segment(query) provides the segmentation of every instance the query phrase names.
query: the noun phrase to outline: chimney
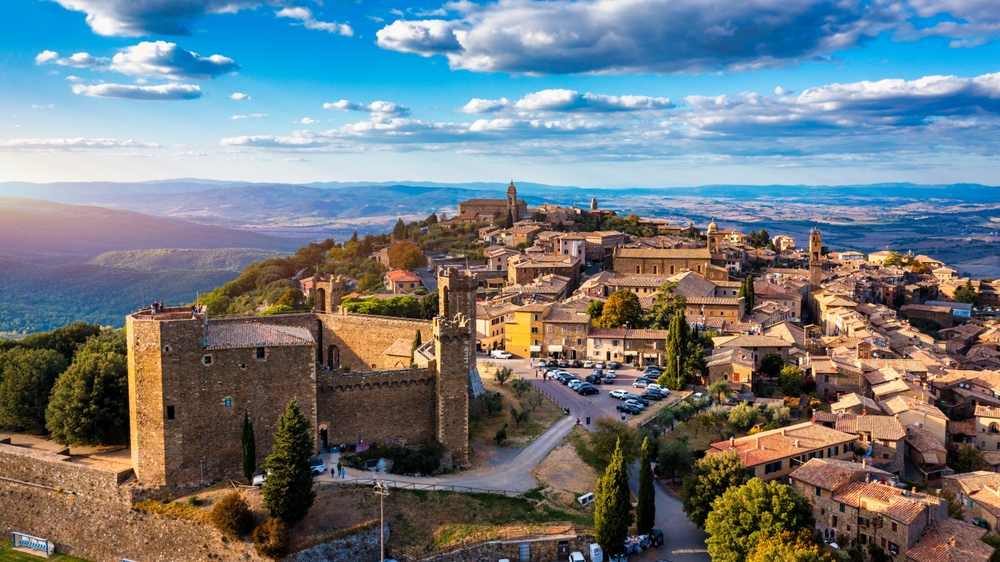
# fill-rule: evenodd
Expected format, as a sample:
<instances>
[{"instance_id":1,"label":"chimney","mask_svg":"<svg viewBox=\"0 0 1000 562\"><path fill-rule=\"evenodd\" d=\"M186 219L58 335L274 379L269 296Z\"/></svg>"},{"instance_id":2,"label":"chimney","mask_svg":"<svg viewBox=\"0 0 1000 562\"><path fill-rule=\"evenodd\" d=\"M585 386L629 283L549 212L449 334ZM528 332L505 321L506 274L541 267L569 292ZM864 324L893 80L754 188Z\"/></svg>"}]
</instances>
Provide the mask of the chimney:
<instances>
[{"instance_id":1,"label":"chimney","mask_svg":"<svg viewBox=\"0 0 1000 562\"><path fill-rule=\"evenodd\" d=\"M794 446L795 448L799 448L799 441L800 440L796 439L794 441Z\"/></svg>"},{"instance_id":2,"label":"chimney","mask_svg":"<svg viewBox=\"0 0 1000 562\"><path fill-rule=\"evenodd\" d=\"M730 447L735 447L735 437L731 437L730 440Z\"/></svg>"},{"instance_id":3,"label":"chimney","mask_svg":"<svg viewBox=\"0 0 1000 562\"><path fill-rule=\"evenodd\" d=\"M786 429L783 428L781 431L781 434L783 437L786 436Z\"/></svg>"}]
</instances>

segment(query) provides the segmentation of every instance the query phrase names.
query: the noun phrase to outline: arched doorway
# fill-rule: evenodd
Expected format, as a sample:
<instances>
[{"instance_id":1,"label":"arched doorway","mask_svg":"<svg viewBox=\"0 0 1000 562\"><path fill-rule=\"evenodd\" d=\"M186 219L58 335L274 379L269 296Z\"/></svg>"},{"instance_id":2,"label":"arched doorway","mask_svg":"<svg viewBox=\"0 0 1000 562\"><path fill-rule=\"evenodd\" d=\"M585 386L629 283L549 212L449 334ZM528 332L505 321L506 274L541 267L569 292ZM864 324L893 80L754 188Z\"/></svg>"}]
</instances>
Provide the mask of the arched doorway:
<instances>
[{"instance_id":1,"label":"arched doorway","mask_svg":"<svg viewBox=\"0 0 1000 562\"><path fill-rule=\"evenodd\" d=\"M336 345L331 345L328 347L327 362L327 367L331 369L339 368L340 364L340 360L339 347Z\"/></svg>"},{"instance_id":2,"label":"arched doorway","mask_svg":"<svg viewBox=\"0 0 1000 562\"><path fill-rule=\"evenodd\" d=\"M316 311L322 312L326 312L326 290L322 288L315 289L314 303L314 307Z\"/></svg>"},{"instance_id":3,"label":"arched doorway","mask_svg":"<svg viewBox=\"0 0 1000 562\"><path fill-rule=\"evenodd\" d=\"M319 426L319 442L321 450L329 450L329 433L328 424L322 422Z\"/></svg>"}]
</instances>

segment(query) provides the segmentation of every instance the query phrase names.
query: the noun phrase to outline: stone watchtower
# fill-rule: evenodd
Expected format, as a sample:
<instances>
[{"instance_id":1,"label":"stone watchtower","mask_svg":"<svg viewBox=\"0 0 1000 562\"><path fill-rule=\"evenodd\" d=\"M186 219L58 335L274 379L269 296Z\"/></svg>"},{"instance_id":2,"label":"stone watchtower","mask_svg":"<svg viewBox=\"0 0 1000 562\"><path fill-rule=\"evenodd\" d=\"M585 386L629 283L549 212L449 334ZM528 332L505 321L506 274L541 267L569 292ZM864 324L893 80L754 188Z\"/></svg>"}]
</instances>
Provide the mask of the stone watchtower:
<instances>
[{"instance_id":1,"label":"stone watchtower","mask_svg":"<svg viewBox=\"0 0 1000 562\"><path fill-rule=\"evenodd\" d=\"M719 253L719 240L720 236L717 225L713 218L708 227L707 234L709 253L714 254Z\"/></svg>"},{"instance_id":2,"label":"stone watchtower","mask_svg":"<svg viewBox=\"0 0 1000 562\"><path fill-rule=\"evenodd\" d=\"M509 212L515 221L520 220L516 189L516 188L512 180L507 190L507 207Z\"/></svg>"},{"instance_id":3,"label":"stone watchtower","mask_svg":"<svg viewBox=\"0 0 1000 562\"><path fill-rule=\"evenodd\" d=\"M820 230L814 227L810 232L809 247L809 291L811 292L821 289L822 258L822 242Z\"/></svg>"},{"instance_id":4,"label":"stone watchtower","mask_svg":"<svg viewBox=\"0 0 1000 562\"><path fill-rule=\"evenodd\" d=\"M467 271L462 272L455 268L444 268L438 277L439 307L439 316L447 320L453 320L457 315L461 315L469 319L471 335L467 343L468 355L471 359L468 373L468 392L475 397L480 396L484 391L476 363L476 341L475 334L476 312L476 294L478 283L475 276Z\"/></svg>"},{"instance_id":5,"label":"stone watchtower","mask_svg":"<svg viewBox=\"0 0 1000 562\"><path fill-rule=\"evenodd\" d=\"M469 390L469 372L475 368L476 355L470 352L470 341L474 340L475 326L473 320L458 312L452 319L439 316L434 319L435 355L438 372L436 394L437 403L436 418L436 438L446 448L446 457L443 461L444 466L464 466L468 464L469 454L468 440Z\"/></svg>"},{"instance_id":6,"label":"stone watchtower","mask_svg":"<svg viewBox=\"0 0 1000 562\"><path fill-rule=\"evenodd\" d=\"M345 286L343 280L338 276L329 275L320 277L318 274L314 276L313 293L313 312L326 313L336 313L340 305Z\"/></svg>"},{"instance_id":7,"label":"stone watchtower","mask_svg":"<svg viewBox=\"0 0 1000 562\"><path fill-rule=\"evenodd\" d=\"M591 212L597 212L598 210L598 201L597 203L596 197L593 197L590 204L590 208Z\"/></svg>"}]
</instances>

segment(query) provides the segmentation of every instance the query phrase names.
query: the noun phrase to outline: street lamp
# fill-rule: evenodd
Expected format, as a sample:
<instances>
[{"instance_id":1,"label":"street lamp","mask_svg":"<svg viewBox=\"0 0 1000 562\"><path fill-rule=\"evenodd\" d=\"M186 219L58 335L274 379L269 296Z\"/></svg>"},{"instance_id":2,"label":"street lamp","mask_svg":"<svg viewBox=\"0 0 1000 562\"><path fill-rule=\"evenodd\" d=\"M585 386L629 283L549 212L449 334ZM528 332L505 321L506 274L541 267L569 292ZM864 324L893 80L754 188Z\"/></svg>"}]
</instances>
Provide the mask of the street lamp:
<instances>
[{"instance_id":1,"label":"street lamp","mask_svg":"<svg viewBox=\"0 0 1000 562\"><path fill-rule=\"evenodd\" d=\"M380 496L380 561L385 562L384 549L384 498L389 495L389 490L384 481L380 482L375 480L374 493Z\"/></svg>"}]
</instances>

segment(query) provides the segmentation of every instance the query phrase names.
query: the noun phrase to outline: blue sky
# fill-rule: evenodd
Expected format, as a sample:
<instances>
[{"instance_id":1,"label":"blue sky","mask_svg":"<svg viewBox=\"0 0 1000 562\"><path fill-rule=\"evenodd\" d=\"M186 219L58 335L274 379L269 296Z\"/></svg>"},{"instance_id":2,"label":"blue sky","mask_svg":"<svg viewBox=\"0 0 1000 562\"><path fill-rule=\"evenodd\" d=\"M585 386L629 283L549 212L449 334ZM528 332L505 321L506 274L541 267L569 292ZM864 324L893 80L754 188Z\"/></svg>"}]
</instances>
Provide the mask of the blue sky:
<instances>
[{"instance_id":1,"label":"blue sky","mask_svg":"<svg viewBox=\"0 0 1000 562\"><path fill-rule=\"evenodd\" d=\"M996 183L1000 101L1000 12L990 0L578 0L424 3L290 0L4 0L0 22L0 181L131 181L185 177L274 182L424 180L448 182L518 180L595 187L696 185L718 183L846 184L893 181Z\"/></svg>"}]
</instances>

